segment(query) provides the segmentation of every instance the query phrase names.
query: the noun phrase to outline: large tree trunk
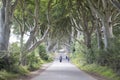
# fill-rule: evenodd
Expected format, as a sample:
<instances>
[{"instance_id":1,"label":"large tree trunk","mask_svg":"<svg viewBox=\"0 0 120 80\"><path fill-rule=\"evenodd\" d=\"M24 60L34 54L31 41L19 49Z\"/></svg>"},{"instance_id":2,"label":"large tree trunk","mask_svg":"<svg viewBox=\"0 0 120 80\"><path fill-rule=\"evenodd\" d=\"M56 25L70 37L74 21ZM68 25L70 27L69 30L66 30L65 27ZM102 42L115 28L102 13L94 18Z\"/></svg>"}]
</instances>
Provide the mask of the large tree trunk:
<instances>
[{"instance_id":1,"label":"large tree trunk","mask_svg":"<svg viewBox=\"0 0 120 80\"><path fill-rule=\"evenodd\" d=\"M96 3L92 4L94 3L89 0L87 0L92 11L95 12L95 13L101 20L103 28L104 42L104 47L105 49L109 48L110 44L110 41L112 37L113 39L113 35L111 21L111 15L112 17L111 9L109 3L110 5L109 1L105 0L102 1L104 2L102 2L104 9L103 7L103 11L100 12L98 8L97 10L97 6L96 8L94 4ZM106 7L106 5L107 5L107 6Z\"/></svg>"},{"instance_id":2,"label":"large tree trunk","mask_svg":"<svg viewBox=\"0 0 120 80\"><path fill-rule=\"evenodd\" d=\"M105 49L109 48L110 46L110 42L113 37L113 33L112 29L111 18L109 17L111 17L109 13L110 12L106 12L106 14L103 20L102 21L103 28L104 40L104 45Z\"/></svg>"},{"instance_id":3,"label":"large tree trunk","mask_svg":"<svg viewBox=\"0 0 120 80\"><path fill-rule=\"evenodd\" d=\"M3 5L0 11L0 51L7 51L8 49L9 40L10 34L10 24L11 14L9 14L9 10L10 4L9 6L9 1L3 1Z\"/></svg>"},{"instance_id":4,"label":"large tree trunk","mask_svg":"<svg viewBox=\"0 0 120 80\"><path fill-rule=\"evenodd\" d=\"M88 49L92 48L91 47L91 35L90 34L86 34L86 44Z\"/></svg>"},{"instance_id":5,"label":"large tree trunk","mask_svg":"<svg viewBox=\"0 0 120 80\"><path fill-rule=\"evenodd\" d=\"M96 29L97 33L96 31L97 37L98 49L101 49L102 47L102 33L101 35L102 32L100 26L100 24L97 20L96 22L97 26L96 24Z\"/></svg>"},{"instance_id":6,"label":"large tree trunk","mask_svg":"<svg viewBox=\"0 0 120 80\"><path fill-rule=\"evenodd\" d=\"M39 26L39 22L38 24L39 20L39 9L40 3L39 5L40 1L39 3L40 0L35 0L35 4L34 15L34 24L32 25L34 25L30 32L30 35L27 41L24 45L23 49L22 50L22 54L21 52L22 55L20 63L22 65L26 64L26 57L27 53L31 52L32 51L37 47L43 42L44 42L46 37L47 37L48 31L49 33L50 27L49 16L47 16L48 23L48 27L46 31L45 30L44 35L37 40L36 37L38 32ZM34 43L35 38L36 40ZM46 14L49 15L49 14L50 13Z\"/></svg>"},{"instance_id":7,"label":"large tree trunk","mask_svg":"<svg viewBox=\"0 0 120 80\"><path fill-rule=\"evenodd\" d=\"M88 49L92 48L91 47L91 34L90 33L86 31L86 32L83 33L84 37L85 44Z\"/></svg>"},{"instance_id":8,"label":"large tree trunk","mask_svg":"<svg viewBox=\"0 0 120 80\"><path fill-rule=\"evenodd\" d=\"M20 53L19 60L19 64L20 64L24 61L22 60L23 58L23 38L24 34L22 33L21 33L20 46Z\"/></svg>"},{"instance_id":9,"label":"large tree trunk","mask_svg":"<svg viewBox=\"0 0 120 80\"><path fill-rule=\"evenodd\" d=\"M2 7L0 11L0 52L4 52L8 51L9 40L10 34L10 27L12 15L15 8L17 4L18 0L15 0L14 3L11 4L12 1L10 0L2 0Z\"/></svg>"}]
</instances>

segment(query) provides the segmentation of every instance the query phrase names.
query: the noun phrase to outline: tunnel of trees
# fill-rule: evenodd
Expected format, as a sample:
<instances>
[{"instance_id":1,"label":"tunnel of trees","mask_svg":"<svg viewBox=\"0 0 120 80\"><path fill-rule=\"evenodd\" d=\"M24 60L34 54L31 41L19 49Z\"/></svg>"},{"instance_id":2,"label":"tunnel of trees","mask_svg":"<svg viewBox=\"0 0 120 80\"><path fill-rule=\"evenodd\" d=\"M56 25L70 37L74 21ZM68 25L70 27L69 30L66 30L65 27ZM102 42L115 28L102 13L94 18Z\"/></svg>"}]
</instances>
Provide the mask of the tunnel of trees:
<instances>
[{"instance_id":1,"label":"tunnel of trees","mask_svg":"<svg viewBox=\"0 0 120 80\"><path fill-rule=\"evenodd\" d=\"M107 66L112 69L119 75L120 75L120 24L120 1L118 0L0 0L0 70L5 69L9 71L13 66L15 67L21 65L25 66L27 65L34 67L32 64L35 62L38 63L40 59L48 59L48 55L44 54L45 53L54 53L61 46L67 47L66 48L68 53L71 53L74 58L79 58L78 55L82 53L87 64L92 64L94 63L103 66ZM13 43L10 43L10 39L12 33L16 36L18 41ZM36 58L36 52L39 53L39 58ZM14 70L12 71L16 72L18 71Z\"/></svg>"}]
</instances>

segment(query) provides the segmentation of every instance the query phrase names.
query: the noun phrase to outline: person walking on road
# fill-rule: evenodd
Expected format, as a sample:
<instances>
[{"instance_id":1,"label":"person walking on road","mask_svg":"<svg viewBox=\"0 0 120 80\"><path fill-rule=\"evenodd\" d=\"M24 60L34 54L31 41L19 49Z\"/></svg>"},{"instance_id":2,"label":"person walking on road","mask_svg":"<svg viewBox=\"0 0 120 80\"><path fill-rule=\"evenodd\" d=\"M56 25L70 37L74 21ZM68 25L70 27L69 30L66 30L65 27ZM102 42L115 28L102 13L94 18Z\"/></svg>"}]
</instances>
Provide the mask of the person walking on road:
<instances>
[{"instance_id":1,"label":"person walking on road","mask_svg":"<svg viewBox=\"0 0 120 80\"><path fill-rule=\"evenodd\" d=\"M67 59L68 59L67 55L66 58Z\"/></svg>"},{"instance_id":2,"label":"person walking on road","mask_svg":"<svg viewBox=\"0 0 120 80\"><path fill-rule=\"evenodd\" d=\"M66 61L67 59L69 63L69 59L70 60L68 56L66 56Z\"/></svg>"},{"instance_id":3,"label":"person walking on road","mask_svg":"<svg viewBox=\"0 0 120 80\"><path fill-rule=\"evenodd\" d=\"M60 62L62 62L62 56L60 56L59 59Z\"/></svg>"}]
</instances>

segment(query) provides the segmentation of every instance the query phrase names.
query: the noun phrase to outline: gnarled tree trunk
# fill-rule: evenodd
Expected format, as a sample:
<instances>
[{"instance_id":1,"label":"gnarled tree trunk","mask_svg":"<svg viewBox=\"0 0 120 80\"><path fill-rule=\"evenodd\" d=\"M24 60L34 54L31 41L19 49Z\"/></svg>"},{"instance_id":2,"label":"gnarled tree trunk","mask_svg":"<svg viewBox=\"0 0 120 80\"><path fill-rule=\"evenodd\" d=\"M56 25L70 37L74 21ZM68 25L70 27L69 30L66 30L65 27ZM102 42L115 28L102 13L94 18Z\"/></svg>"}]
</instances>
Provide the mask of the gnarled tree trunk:
<instances>
[{"instance_id":1,"label":"gnarled tree trunk","mask_svg":"<svg viewBox=\"0 0 120 80\"><path fill-rule=\"evenodd\" d=\"M7 51L8 49L9 40L10 32L10 22L11 14L9 14L10 9L9 11L10 4L9 6L9 1L3 0L3 5L0 11L0 50L3 51Z\"/></svg>"},{"instance_id":2,"label":"gnarled tree trunk","mask_svg":"<svg viewBox=\"0 0 120 80\"><path fill-rule=\"evenodd\" d=\"M101 26L99 20L96 20L96 29L97 39L98 49L102 49L102 33L101 29L102 25Z\"/></svg>"},{"instance_id":3,"label":"gnarled tree trunk","mask_svg":"<svg viewBox=\"0 0 120 80\"><path fill-rule=\"evenodd\" d=\"M6 52L8 49L9 42L10 32L10 27L12 15L16 5L18 1L19 0L15 0L13 4L12 2L11 4L12 0L2 0L2 8L0 10L0 52ZM4 56L2 55L0 55L0 56Z\"/></svg>"}]
</instances>

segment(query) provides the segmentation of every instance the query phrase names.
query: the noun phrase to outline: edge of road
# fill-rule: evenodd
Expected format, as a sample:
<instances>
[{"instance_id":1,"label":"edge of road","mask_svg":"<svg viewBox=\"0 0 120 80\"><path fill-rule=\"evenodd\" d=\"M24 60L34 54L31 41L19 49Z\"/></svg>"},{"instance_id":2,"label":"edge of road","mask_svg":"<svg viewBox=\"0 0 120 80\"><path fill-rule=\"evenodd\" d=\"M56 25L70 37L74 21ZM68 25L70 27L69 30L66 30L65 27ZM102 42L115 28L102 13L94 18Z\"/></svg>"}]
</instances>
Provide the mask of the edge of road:
<instances>
[{"instance_id":1,"label":"edge of road","mask_svg":"<svg viewBox=\"0 0 120 80\"><path fill-rule=\"evenodd\" d=\"M77 66L73 63L71 61L70 63L74 65L80 70L89 75L98 80L111 80L107 78L96 73L89 72L82 70Z\"/></svg>"},{"instance_id":2,"label":"edge of road","mask_svg":"<svg viewBox=\"0 0 120 80\"><path fill-rule=\"evenodd\" d=\"M41 66L40 69L30 72L27 76L21 76L17 79L14 80L31 80L32 78L37 76L45 70L54 63L52 62L48 63L46 63Z\"/></svg>"},{"instance_id":3,"label":"edge of road","mask_svg":"<svg viewBox=\"0 0 120 80\"><path fill-rule=\"evenodd\" d=\"M54 61L50 63L46 63L41 66L40 69L39 69L35 71L30 72L27 76L22 76L17 79L14 80L30 80L35 77L42 73L44 71L50 66L54 63ZM70 61L69 63L73 64L75 66L80 70L89 75L98 80L110 80L96 73L93 73L82 70L73 63Z\"/></svg>"}]
</instances>

